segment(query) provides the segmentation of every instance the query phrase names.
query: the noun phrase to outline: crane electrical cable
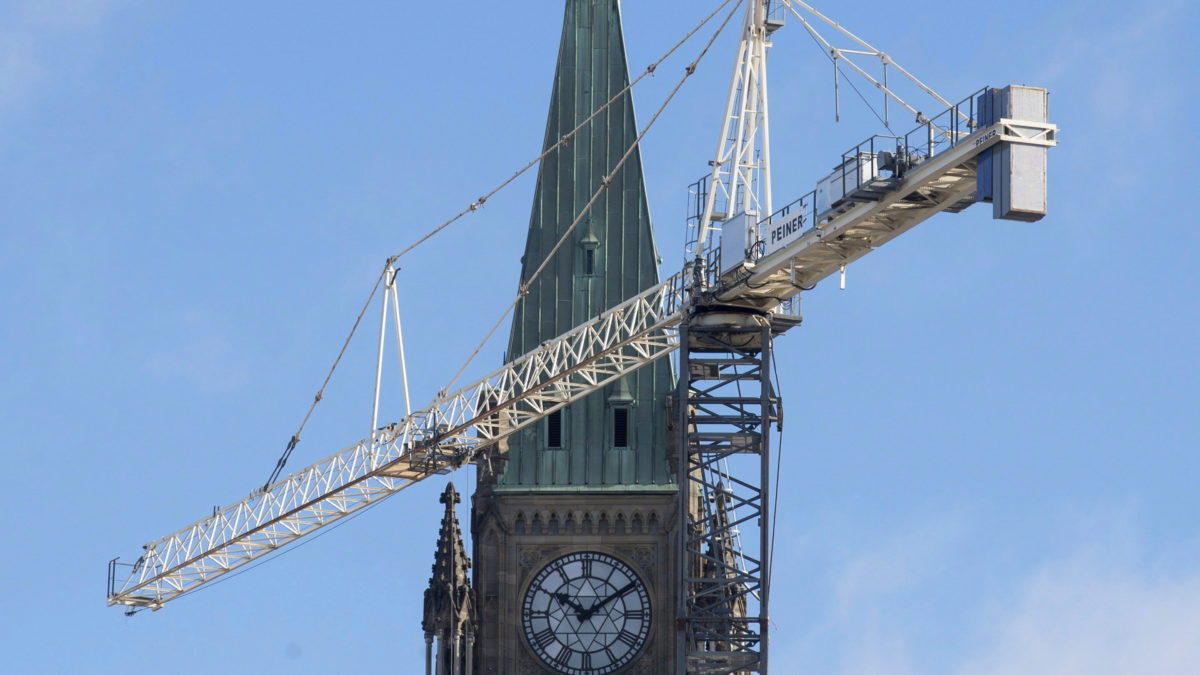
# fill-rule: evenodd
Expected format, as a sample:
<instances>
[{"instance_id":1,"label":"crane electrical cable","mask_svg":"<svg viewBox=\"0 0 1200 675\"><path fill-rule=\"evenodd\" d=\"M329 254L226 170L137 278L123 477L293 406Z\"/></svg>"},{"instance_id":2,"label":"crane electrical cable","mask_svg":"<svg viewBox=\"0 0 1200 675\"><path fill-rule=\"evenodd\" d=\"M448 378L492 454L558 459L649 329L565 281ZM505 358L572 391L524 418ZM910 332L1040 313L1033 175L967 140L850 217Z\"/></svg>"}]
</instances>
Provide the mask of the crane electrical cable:
<instances>
[{"instance_id":1,"label":"crane electrical cable","mask_svg":"<svg viewBox=\"0 0 1200 675\"><path fill-rule=\"evenodd\" d=\"M1055 145L1057 129L1028 100L1044 100L1045 91L1028 87L984 88L899 136L872 136L843 154L835 172L818 182L818 187L773 213L738 213L727 219L718 242L697 250L698 266L689 261L683 269L457 390L439 392L432 403L309 466L251 493L248 497L146 545L136 563L108 562L108 605L155 609L425 479L479 460L482 451L560 409L681 348L681 331L702 307L717 306L773 315L782 313L799 293L941 211L960 211L989 194L994 217L1031 221L1044 215L1044 152ZM748 0L743 40L764 40L764 0ZM1013 174L1031 170L1041 158L1041 212L1035 196L1024 194L1037 181L1014 182ZM1006 167L1006 177L995 171L995 195L980 177L993 160ZM409 251L482 203L477 202L404 251ZM744 139L751 144L767 142L765 133ZM655 120L651 120L626 154L630 154ZM693 61L671 95L696 68ZM736 67L730 102L739 89ZM725 0L704 23L732 1ZM765 69L765 58L753 67Z\"/></svg>"}]
</instances>

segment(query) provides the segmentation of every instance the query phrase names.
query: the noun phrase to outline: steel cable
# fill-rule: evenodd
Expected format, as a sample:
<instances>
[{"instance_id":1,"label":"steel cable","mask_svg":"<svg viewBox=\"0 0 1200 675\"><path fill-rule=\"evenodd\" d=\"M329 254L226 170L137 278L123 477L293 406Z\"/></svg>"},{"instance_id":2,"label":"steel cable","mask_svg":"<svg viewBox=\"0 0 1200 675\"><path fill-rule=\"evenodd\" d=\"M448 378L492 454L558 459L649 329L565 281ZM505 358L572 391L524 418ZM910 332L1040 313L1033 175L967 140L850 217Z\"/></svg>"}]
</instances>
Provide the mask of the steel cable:
<instances>
[{"instance_id":1,"label":"steel cable","mask_svg":"<svg viewBox=\"0 0 1200 675\"><path fill-rule=\"evenodd\" d=\"M388 260L383 270L377 279L354 323L343 343L322 384L315 395L295 434L290 438L271 475L262 488L263 493L277 480L292 452L299 443L302 431L311 417L317 405L323 398L324 392L368 309L372 301L395 258L393 258Z\"/></svg>"},{"instance_id":2,"label":"steel cable","mask_svg":"<svg viewBox=\"0 0 1200 675\"><path fill-rule=\"evenodd\" d=\"M485 204L487 200L506 187L531 168L539 164L546 157L561 146L568 145L571 139L575 135L598 116L626 94L645 77L653 74L660 65L692 37L732 0L725 0L657 60L647 67L642 73L619 92L612 97L572 130L563 136L553 145L546 149L507 179L464 209L426 234L394 257L398 259L410 252L464 216L477 210Z\"/></svg>"},{"instance_id":3,"label":"steel cable","mask_svg":"<svg viewBox=\"0 0 1200 675\"><path fill-rule=\"evenodd\" d=\"M635 151L640 147L640 143L688 78L694 74L699 63L708 52L712 45L742 4L742 0L738 0L717 29L694 60L686 67L683 75L608 175L603 177L600 184L569 226L527 281L523 282L516 296L493 325L484 338L439 394L439 398L445 396L520 301L528 292L531 285L541 274L603 193L608 189L612 181Z\"/></svg>"},{"instance_id":4,"label":"steel cable","mask_svg":"<svg viewBox=\"0 0 1200 675\"><path fill-rule=\"evenodd\" d=\"M475 211L488 200L554 151L570 142L573 137L587 125L624 96L637 84L646 77L653 74L660 65L690 39L727 5L734 0L725 0L658 59L650 65L635 79L593 112L590 116L511 176L466 208L426 234L399 253L389 258L351 329L326 377L298 428L289 440L270 477L261 489L265 491L277 480L292 452L299 443L301 433L313 413L344 354L349 344L390 266L397 260L413 250L467 214ZM489 331L482 342L475 350L441 393L448 390L491 338L519 300L520 295L509 306ZM712 43L711 39L701 54L705 54ZM718 32L728 23L728 16ZM541 272L540 267L531 281ZM562 245L560 240L554 251ZM694 69L695 61L689 68ZM633 147L637 147L636 140ZM741 4L740 0L735 7Z\"/></svg>"}]
</instances>

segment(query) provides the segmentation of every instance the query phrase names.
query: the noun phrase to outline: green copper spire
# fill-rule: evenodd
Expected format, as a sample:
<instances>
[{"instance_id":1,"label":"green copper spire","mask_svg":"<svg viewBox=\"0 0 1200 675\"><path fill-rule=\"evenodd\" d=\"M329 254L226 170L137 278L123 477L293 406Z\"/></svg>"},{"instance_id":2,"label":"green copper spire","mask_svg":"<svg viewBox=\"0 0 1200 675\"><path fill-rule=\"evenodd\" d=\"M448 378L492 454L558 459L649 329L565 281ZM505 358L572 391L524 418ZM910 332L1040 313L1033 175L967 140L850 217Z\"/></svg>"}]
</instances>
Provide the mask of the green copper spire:
<instances>
[{"instance_id":1,"label":"green copper spire","mask_svg":"<svg viewBox=\"0 0 1200 675\"><path fill-rule=\"evenodd\" d=\"M548 489L659 488L673 484L666 462L666 398L674 388L669 362L661 359L510 438L507 465L497 487L502 490ZM640 155L636 151L515 309L507 355L510 360L658 282L658 262L647 205ZM548 155L540 167L522 269L521 282L529 278L636 138L637 130L631 97L627 94L588 124L566 146ZM548 148L629 84L622 32L618 0L567 0L563 30L544 143Z\"/></svg>"}]
</instances>

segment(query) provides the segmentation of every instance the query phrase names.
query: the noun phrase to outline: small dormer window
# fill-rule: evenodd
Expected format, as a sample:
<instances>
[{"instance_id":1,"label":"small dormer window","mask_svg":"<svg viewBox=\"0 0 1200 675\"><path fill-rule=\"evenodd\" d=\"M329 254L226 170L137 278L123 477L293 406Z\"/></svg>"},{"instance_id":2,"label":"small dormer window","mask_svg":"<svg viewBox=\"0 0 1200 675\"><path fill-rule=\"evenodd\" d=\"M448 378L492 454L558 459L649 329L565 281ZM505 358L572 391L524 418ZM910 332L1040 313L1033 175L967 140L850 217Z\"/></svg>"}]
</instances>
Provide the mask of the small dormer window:
<instances>
[{"instance_id":1,"label":"small dormer window","mask_svg":"<svg viewBox=\"0 0 1200 675\"><path fill-rule=\"evenodd\" d=\"M579 244L581 250L580 267L582 276L596 276L596 267L597 249L599 248L600 242L590 228Z\"/></svg>"},{"instance_id":2,"label":"small dormer window","mask_svg":"<svg viewBox=\"0 0 1200 675\"><path fill-rule=\"evenodd\" d=\"M591 248L588 248L583 250L584 257L583 274L587 276L594 276L595 272L595 249Z\"/></svg>"}]
</instances>

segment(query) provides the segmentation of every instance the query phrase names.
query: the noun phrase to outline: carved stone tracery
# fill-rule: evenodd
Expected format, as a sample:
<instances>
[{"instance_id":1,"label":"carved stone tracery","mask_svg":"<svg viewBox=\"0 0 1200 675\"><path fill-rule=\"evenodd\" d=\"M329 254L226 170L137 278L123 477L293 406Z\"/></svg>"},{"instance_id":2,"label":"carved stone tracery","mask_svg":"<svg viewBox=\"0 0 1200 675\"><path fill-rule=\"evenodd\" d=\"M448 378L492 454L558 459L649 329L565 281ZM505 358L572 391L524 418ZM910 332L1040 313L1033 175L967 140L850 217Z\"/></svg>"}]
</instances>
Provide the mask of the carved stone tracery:
<instances>
[{"instance_id":1,"label":"carved stone tracery","mask_svg":"<svg viewBox=\"0 0 1200 675\"><path fill-rule=\"evenodd\" d=\"M470 675L473 671L473 649L479 621L469 574L471 563L464 546L455 507L462 499L450 483L439 499L445 506L429 586L425 592L422 624L426 640L426 673L436 670L439 675ZM433 646L436 638L436 652Z\"/></svg>"},{"instance_id":2,"label":"carved stone tracery","mask_svg":"<svg viewBox=\"0 0 1200 675\"><path fill-rule=\"evenodd\" d=\"M587 509L519 508L512 510L504 520L506 529L517 535L538 535L661 534L669 525L671 514L636 506L617 505L609 507Z\"/></svg>"}]
</instances>

